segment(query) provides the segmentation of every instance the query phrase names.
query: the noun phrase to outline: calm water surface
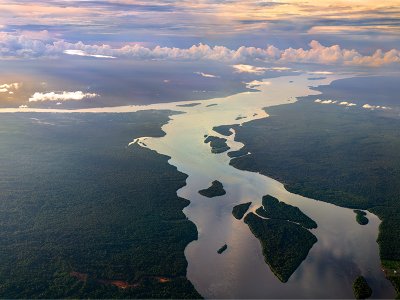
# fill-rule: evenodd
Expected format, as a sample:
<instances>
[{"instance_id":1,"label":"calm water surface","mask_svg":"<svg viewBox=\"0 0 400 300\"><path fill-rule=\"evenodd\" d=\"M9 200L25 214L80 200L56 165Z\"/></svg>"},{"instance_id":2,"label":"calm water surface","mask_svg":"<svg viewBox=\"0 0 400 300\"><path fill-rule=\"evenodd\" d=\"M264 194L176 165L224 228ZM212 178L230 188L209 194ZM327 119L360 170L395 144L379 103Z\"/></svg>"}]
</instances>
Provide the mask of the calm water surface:
<instances>
[{"instance_id":1,"label":"calm water surface","mask_svg":"<svg viewBox=\"0 0 400 300\"><path fill-rule=\"evenodd\" d=\"M373 298L394 298L394 290L389 281L386 280L380 266L378 246L376 242L380 220L374 215L368 212L369 224L365 226L358 225L352 210L292 194L285 190L282 184L268 177L255 173L239 170L229 166L229 159L226 154L211 154L209 145L204 144L204 134L219 135L211 130L216 125L234 124L268 116L262 108L275 105L292 103L298 97L317 94L307 86L314 85L329 84L332 80L345 77L332 76L325 79L308 81L309 74L269 79L260 88L260 92L238 94L230 97L205 101L200 106L176 108L187 113L173 116L170 122L163 127L166 136L159 138L141 138L138 143L143 142L150 148L171 157L170 163L188 175L187 185L178 191L178 195L191 201L190 205L183 211L196 225L199 232L199 239L188 245L185 252L188 262L188 277L202 296L209 298L353 298L352 283L356 276L361 274L366 277L374 291ZM251 210L255 210L261 203L261 197L267 193L287 203L298 207L318 223L318 228L312 231L318 239L306 259L286 283L281 283L273 274L264 260L259 242L252 234L247 225L233 217L231 213L233 205L249 201L253 202ZM216 179L222 182L227 193L223 196L209 199L198 194L198 190L206 188ZM233 141L233 134L229 139L229 145L235 150L243 145ZM226 243L229 248L221 255L217 254L217 250ZM235 120L238 116L246 116L246 119ZM205 106L214 103L219 105L209 107Z\"/></svg>"}]
</instances>

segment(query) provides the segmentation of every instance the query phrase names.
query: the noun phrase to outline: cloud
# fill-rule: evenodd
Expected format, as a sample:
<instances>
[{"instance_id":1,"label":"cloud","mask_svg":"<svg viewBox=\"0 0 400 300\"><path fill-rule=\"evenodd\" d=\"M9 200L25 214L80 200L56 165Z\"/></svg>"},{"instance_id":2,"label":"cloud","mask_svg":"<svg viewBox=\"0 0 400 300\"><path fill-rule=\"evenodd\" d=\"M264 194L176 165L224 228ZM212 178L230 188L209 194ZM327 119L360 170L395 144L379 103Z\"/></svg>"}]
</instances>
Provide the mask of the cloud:
<instances>
[{"instance_id":1,"label":"cloud","mask_svg":"<svg viewBox=\"0 0 400 300\"><path fill-rule=\"evenodd\" d=\"M281 50L274 46L270 45L265 48L248 47L242 46L234 50L223 46L211 46L204 44L194 45L188 48L165 47L157 46L153 48L148 48L138 44L130 44L117 48L107 45L84 44L83 42L71 43L58 39L51 41L45 41L31 38L24 35L17 35L4 32L0 32L0 58L21 58L50 57L58 56L63 54L96 57L101 58L128 58L140 60L162 59L171 60L208 60L232 63L237 72L260 74L268 70L282 71L288 69L284 67L277 67L267 68L250 66L247 62L256 61L275 63L307 63L327 65L359 66L376 67L400 63L400 50L394 49L385 52L379 49L369 55L363 55L354 49L342 49L339 45L325 46L314 40L309 43L310 49L296 48L290 48Z\"/></svg>"},{"instance_id":2,"label":"cloud","mask_svg":"<svg viewBox=\"0 0 400 300\"><path fill-rule=\"evenodd\" d=\"M333 74L333 72L327 71L314 71L310 72L306 72L309 74L314 75L329 75Z\"/></svg>"},{"instance_id":3,"label":"cloud","mask_svg":"<svg viewBox=\"0 0 400 300\"><path fill-rule=\"evenodd\" d=\"M0 93L4 93L8 92L9 94L13 94L14 92L9 90L17 90L19 88L20 84L18 83L12 83L8 84L1 84L0 87Z\"/></svg>"},{"instance_id":4,"label":"cloud","mask_svg":"<svg viewBox=\"0 0 400 300\"><path fill-rule=\"evenodd\" d=\"M313 102L323 104L335 104L339 101L335 100L325 100L317 99Z\"/></svg>"},{"instance_id":5,"label":"cloud","mask_svg":"<svg viewBox=\"0 0 400 300\"><path fill-rule=\"evenodd\" d=\"M270 85L271 83L272 82L265 81L253 80L253 81L246 83L247 88L251 88L253 89L259 87L263 85Z\"/></svg>"},{"instance_id":6,"label":"cloud","mask_svg":"<svg viewBox=\"0 0 400 300\"><path fill-rule=\"evenodd\" d=\"M264 74L267 69L268 68L262 67L258 67L250 65L242 64L239 64L231 66L235 69L235 72L240 73L249 73L253 74L260 75Z\"/></svg>"},{"instance_id":7,"label":"cloud","mask_svg":"<svg viewBox=\"0 0 400 300\"><path fill-rule=\"evenodd\" d=\"M36 92L29 98L29 102L33 102L54 101L58 101L56 102L64 101L68 101L72 100L77 101L82 100L86 98L93 98L99 95L92 93L83 93L82 91L68 92L64 91L61 93L57 93L53 92L45 93Z\"/></svg>"},{"instance_id":8,"label":"cloud","mask_svg":"<svg viewBox=\"0 0 400 300\"><path fill-rule=\"evenodd\" d=\"M340 102L336 100L325 100L317 99L313 102L321 104L336 104L340 106L352 107L357 106L357 105L358 104L347 101L342 101ZM370 110L388 110L392 109L391 107L376 105L364 104L362 107L362 108Z\"/></svg>"},{"instance_id":9,"label":"cloud","mask_svg":"<svg viewBox=\"0 0 400 300\"><path fill-rule=\"evenodd\" d=\"M351 106L356 106L357 104L345 101L340 102L338 105L342 106L353 107Z\"/></svg>"},{"instance_id":10,"label":"cloud","mask_svg":"<svg viewBox=\"0 0 400 300\"><path fill-rule=\"evenodd\" d=\"M392 109L390 107L382 106L376 106L368 104L364 104L362 107L362 108L372 110L378 109L383 110L388 110Z\"/></svg>"},{"instance_id":11,"label":"cloud","mask_svg":"<svg viewBox=\"0 0 400 300\"><path fill-rule=\"evenodd\" d=\"M293 68L285 67L270 67L272 68L267 68L268 70L280 72L284 71L288 71L292 69Z\"/></svg>"},{"instance_id":12,"label":"cloud","mask_svg":"<svg viewBox=\"0 0 400 300\"><path fill-rule=\"evenodd\" d=\"M219 78L219 76L211 74L209 74L201 72L194 72L194 73L199 75L203 77L210 78Z\"/></svg>"},{"instance_id":13,"label":"cloud","mask_svg":"<svg viewBox=\"0 0 400 300\"><path fill-rule=\"evenodd\" d=\"M76 50L70 49L68 50L64 50L63 53L69 55L84 56L88 57L103 58L112 58L112 59L116 58L116 57L108 55L94 54L89 54L81 50Z\"/></svg>"},{"instance_id":14,"label":"cloud","mask_svg":"<svg viewBox=\"0 0 400 300\"><path fill-rule=\"evenodd\" d=\"M355 50L342 49L339 45L335 45L328 47L322 45L317 41L314 40L310 42L310 50L305 50L302 48L297 49L289 48L282 51L280 61L302 63L313 63L331 65L342 65L365 66L376 67L400 62L400 50L395 49L385 52L379 49L375 51L372 55L368 55L364 56Z\"/></svg>"},{"instance_id":15,"label":"cloud","mask_svg":"<svg viewBox=\"0 0 400 300\"><path fill-rule=\"evenodd\" d=\"M317 99L313 102L321 104L336 104L340 106L345 106L350 107L358 105L352 102L344 101L339 102L338 100L333 100L329 99L325 100Z\"/></svg>"}]
</instances>

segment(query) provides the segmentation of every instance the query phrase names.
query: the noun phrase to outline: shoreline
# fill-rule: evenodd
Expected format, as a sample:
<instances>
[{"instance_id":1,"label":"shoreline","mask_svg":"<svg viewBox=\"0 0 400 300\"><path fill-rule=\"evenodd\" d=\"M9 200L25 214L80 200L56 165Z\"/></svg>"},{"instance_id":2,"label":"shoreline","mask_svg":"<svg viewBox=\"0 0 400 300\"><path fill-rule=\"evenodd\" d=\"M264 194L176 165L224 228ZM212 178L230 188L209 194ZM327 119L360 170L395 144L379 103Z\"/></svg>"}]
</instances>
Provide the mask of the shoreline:
<instances>
[{"instance_id":1,"label":"shoreline","mask_svg":"<svg viewBox=\"0 0 400 300\"><path fill-rule=\"evenodd\" d=\"M309 89L307 85L320 85L322 80L310 82L301 75L268 80L272 85L265 85L258 94L249 95L245 93L224 99L212 99L218 105L207 110L203 104L186 110L187 114L173 116L171 121L162 128L168 134L163 138L157 139L143 138L146 146L172 158L168 161L180 171L188 175L187 185L176 192L179 196L189 200L191 204L184 209L184 213L198 227L199 239L189 244L185 251L188 262L188 278L205 298L235 297L290 297L311 292L313 297L326 297L329 289L314 291L308 290L301 275L313 266L313 261L323 259L331 251L341 251L348 254L337 262L337 271L348 275L352 272L343 265L348 260L349 268L360 266L366 271L370 265L379 275L380 265L371 266L371 258L375 265L375 257L379 262L376 240L378 232L379 220L370 213L371 223L366 228L350 227L359 231L358 235L367 239L359 241L374 254L363 257L347 248L353 239L350 232L348 237L338 240L329 234L330 229L337 227L335 231L344 231L343 224L355 224L354 211L321 201L305 198L286 191L281 183L257 173L242 171L229 165L230 158L225 154L211 154L209 146L203 143L204 134L225 137L232 151L241 148L242 144L234 141L234 135L228 137L216 134L211 128L219 125L236 124L238 115L247 117L240 120L241 124L250 121L267 117L268 113L262 108L285 104L294 103L296 99L285 96L290 93L296 97L318 93ZM283 287L268 268L262 257L258 240L250 233L248 228L232 220L231 210L234 205L248 201L254 201L250 212L260 203L262 194L267 193L278 196L285 202L298 207L323 226L315 230L319 241L290 280ZM208 201L196 192L214 179L221 180L228 194L215 201ZM334 292L339 297L352 297L351 285L336 277L331 287L338 285ZM224 241L228 246L228 251L218 258L214 254ZM243 262L246 266L233 259L239 252L246 253L247 260ZM288 92L283 88L289 80L301 81L296 85L290 84L290 88L295 89ZM258 280L271 283L267 294L261 283L254 286ZM337 78L332 76L322 82L326 84ZM337 210L338 217L334 218L330 215ZM206 265L212 266L211 270L204 267ZM271 90L273 84L279 84L275 88ZM253 280L245 279L246 274ZM324 214L319 214L315 206ZM348 290L342 288L349 285ZM353 278L347 280L352 283Z\"/></svg>"}]
</instances>

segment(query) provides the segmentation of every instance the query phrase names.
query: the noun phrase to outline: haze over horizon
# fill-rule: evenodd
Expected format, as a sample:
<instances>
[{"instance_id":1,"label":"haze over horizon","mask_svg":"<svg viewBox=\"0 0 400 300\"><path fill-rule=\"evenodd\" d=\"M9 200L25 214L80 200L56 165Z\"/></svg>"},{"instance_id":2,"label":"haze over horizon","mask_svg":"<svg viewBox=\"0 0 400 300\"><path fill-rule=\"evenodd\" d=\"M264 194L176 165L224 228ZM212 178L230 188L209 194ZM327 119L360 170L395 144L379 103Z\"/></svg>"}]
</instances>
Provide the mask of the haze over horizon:
<instances>
[{"instance_id":1,"label":"haze over horizon","mask_svg":"<svg viewBox=\"0 0 400 300\"><path fill-rule=\"evenodd\" d=\"M60 106L67 108L140 104L210 98L245 91L247 83L267 75L271 77L307 71L328 74L333 71L350 72L395 72L400 64L400 52L398 42L400 8L400 0L380 2L370 1L262 1L258 0L238 1L164 1L160 2L127 0L121 1L60 0L56 1L0 1L0 54L2 69L0 73L0 107L44 107L53 108Z\"/></svg>"}]
</instances>

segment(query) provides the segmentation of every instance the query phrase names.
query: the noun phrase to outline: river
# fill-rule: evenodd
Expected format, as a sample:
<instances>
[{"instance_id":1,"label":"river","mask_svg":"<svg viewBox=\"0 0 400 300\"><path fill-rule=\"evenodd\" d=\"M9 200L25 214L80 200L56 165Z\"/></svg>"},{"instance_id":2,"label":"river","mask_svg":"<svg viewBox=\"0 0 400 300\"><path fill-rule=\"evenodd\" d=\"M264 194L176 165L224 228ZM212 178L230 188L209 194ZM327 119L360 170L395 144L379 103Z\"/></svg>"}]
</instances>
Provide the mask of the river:
<instances>
[{"instance_id":1,"label":"river","mask_svg":"<svg viewBox=\"0 0 400 300\"><path fill-rule=\"evenodd\" d=\"M269 116L262 108L283 104L293 103L299 97L319 93L309 87L324 84L346 76L329 76L324 79L309 81L309 74L266 79L259 87L259 92L246 92L223 98L202 101L200 105L189 107L178 107L186 113L172 116L170 122L163 127L166 135L160 138L143 137L137 141L144 146L171 157L169 163L177 167L179 171L188 175L187 185L178 191L178 195L189 200L190 204L183 212L198 228L200 238L187 246L185 252L188 262L187 276L201 295L207 298L353 298L352 282L360 273L366 278L373 290L373 298L393 298L395 294L392 285L385 278L380 265L378 246L376 242L380 221L376 216L368 212L369 224L364 226L359 225L352 210L289 193L280 182L256 173L239 170L229 165L229 157L225 154L211 154L209 145L204 143L204 134L219 136L212 128L219 125L235 124ZM234 218L231 213L233 205L251 201L253 210L260 206L262 196L269 194L289 204L296 206L317 222L318 228L311 231L318 239L306 258L287 283L281 283L270 270L263 257L259 241L254 237L245 223ZM223 196L214 198L205 198L197 192L208 187L214 179L222 182L227 193ZM234 134L227 141L233 150L238 149L243 145L234 141ZM217 254L217 250L226 243L229 248L222 254ZM237 120L238 116L246 118Z\"/></svg>"},{"instance_id":2,"label":"river","mask_svg":"<svg viewBox=\"0 0 400 300\"><path fill-rule=\"evenodd\" d=\"M334 80L349 77L353 75L328 75L323 79L309 80L310 74L300 74L295 76L289 76L267 79L258 88L259 92L247 92L216 99L136 106L109 107L72 110L65 110L21 108L0 109L0 113L19 112L98 113L121 113L152 109L169 109L185 113L171 116L171 120L162 128L167 135L160 138L143 137L132 142L139 144L171 157L169 163L177 167L179 171L188 175L186 186L177 191L178 195L190 201L190 205L183 210L186 215L196 226L199 232L199 238L187 246L185 253L188 263L187 276L201 295L207 298L353 298L352 285L354 279L361 274L366 278L373 290L373 298L394 298L395 294L394 288L385 277L380 265L377 240L380 221L375 215L367 212L369 223L364 226L358 225L353 210L289 193L280 182L257 173L239 170L229 165L229 158L226 153L212 155L209 145L204 143L204 135L220 136L211 129L217 125L237 124L269 116L262 108L296 102L296 97L319 94L309 86L328 85ZM252 201L252 212L261 205L261 197L267 193L287 203L298 207L318 223L318 228L311 231L319 240L312 248L307 257L286 283L280 282L270 270L263 257L260 244L243 221L236 220L232 215L232 208L237 204ZM227 193L223 196L209 199L200 195L198 191L208 187L214 179L222 182ZM234 141L234 134L228 138L228 143L232 150L240 149L242 145ZM217 250L226 243L229 248L222 254L217 254ZM193 103L200 105L183 107L181 106Z\"/></svg>"}]
</instances>

